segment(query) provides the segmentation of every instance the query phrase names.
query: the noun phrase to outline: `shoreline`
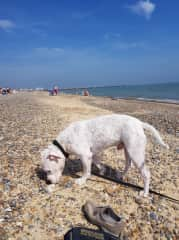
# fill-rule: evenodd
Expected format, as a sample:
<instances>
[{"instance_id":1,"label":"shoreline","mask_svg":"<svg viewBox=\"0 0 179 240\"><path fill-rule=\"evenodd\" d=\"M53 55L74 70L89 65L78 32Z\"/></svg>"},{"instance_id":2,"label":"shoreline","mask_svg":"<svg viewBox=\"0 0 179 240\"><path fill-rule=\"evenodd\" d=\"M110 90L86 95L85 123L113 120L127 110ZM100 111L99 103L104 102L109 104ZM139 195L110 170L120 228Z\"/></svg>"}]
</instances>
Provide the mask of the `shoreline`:
<instances>
[{"instance_id":1,"label":"shoreline","mask_svg":"<svg viewBox=\"0 0 179 240\"><path fill-rule=\"evenodd\" d=\"M178 104L179 104L179 98L178 94L179 90L179 83L175 82L171 83L162 83L158 84L154 83L150 84L130 85L110 86L90 87L83 88L61 89L61 90L68 94L68 93L75 94L81 94L85 89L93 96L109 97L122 99L141 99L149 101L164 102L172 102Z\"/></svg>"},{"instance_id":2,"label":"shoreline","mask_svg":"<svg viewBox=\"0 0 179 240\"><path fill-rule=\"evenodd\" d=\"M179 100L173 99L159 99L143 98L132 98L134 97L123 98L117 97L119 98L114 98L115 101L115 99L118 100L118 99L131 100L141 101L148 102L154 102L159 103L174 104L179 105Z\"/></svg>"},{"instance_id":3,"label":"shoreline","mask_svg":"<svg viewBox=\"0 0 179 240\"><path fill-rule=\"evenodd\" d=\"M118 97L108 96L94 95L90 95L85 97L94 97L109 98L113 100L121 100L119 99L126 100L131 100L147 102L154 102L159 103L174 104L179 105L179 100L177 99L167 99L151 98L135 97ZM79 96L83 96L83 95L71 93L66 93L62 91L62 94L68 95ZM59 96L61 94L60 92Z\"/></svg>"}]
</instances>

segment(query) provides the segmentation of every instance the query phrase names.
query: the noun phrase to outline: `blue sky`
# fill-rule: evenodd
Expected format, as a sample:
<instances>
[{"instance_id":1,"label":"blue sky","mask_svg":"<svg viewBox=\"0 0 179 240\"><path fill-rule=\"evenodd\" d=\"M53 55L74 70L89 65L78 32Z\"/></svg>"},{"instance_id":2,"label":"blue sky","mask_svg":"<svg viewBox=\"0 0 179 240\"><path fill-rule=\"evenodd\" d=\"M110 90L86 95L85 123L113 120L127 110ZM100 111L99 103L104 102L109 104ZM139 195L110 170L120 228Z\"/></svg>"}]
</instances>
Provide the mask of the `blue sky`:
<instances>
[{"instance_id":1,"label":"blue sky","mask_svg":"<svg viewBox=\"0 0 179 240\"><path fill-rule=\"evenodd\" d=\"M0 86L25 87L50 87L56 84L62 87L72 87L95 86L129 84L157 83L164 82L179 82L179 16L178 12L179 6L179 1L175 0L171 1L167 0L94 0L62 0L40 1L8 0L4 1L0 0Z\"/></svg>"}]
</instances>

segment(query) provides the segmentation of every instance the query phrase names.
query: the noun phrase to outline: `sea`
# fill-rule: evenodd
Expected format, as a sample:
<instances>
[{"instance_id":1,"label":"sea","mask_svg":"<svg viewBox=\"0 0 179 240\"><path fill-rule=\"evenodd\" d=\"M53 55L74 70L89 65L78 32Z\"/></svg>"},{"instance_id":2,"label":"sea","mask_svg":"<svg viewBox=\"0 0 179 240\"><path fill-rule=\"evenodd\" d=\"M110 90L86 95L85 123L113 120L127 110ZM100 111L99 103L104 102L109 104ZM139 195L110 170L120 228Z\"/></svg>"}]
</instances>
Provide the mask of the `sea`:
<instances>
[{"instance_id":1,"label":"sea","mask_svg":"<svg viewBox=\"0 0 179 240\"><path fill-rule=\"evenodd\" d=\"M75 94L82 95L84 90L88 90L90 94L90 95L97 96L109 97L119 99L117 98L130 99L134 99L150 101L168 102L173 103L179 104L179 82L175 83L164 83L156 84L134 85L128 85L114 86L94 87L80 88L64 89L61 91L67 94Z\"/></svg>"}]
</instances>

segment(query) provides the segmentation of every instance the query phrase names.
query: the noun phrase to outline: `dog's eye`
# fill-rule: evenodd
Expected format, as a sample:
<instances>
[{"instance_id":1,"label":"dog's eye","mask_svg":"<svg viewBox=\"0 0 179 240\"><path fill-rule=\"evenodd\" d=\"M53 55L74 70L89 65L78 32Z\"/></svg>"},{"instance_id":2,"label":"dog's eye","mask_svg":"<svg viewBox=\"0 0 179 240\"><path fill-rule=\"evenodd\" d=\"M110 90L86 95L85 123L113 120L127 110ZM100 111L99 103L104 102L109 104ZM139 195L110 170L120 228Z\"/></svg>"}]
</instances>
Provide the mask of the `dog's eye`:
<instances>
[{"instance_id":1,"label":"dog's eye","mask_svg":"<svg viewBox=\"0 0 179 240\"><path fill-rule=\"evenodd\" d=\"M47 176L49 174L51 174L51 170L47 170L46 172Z\"/></svg>"},{"instance_id":2,"label":"dog's eye","mask_svg":"<svg viewBox=\"0 0 179 240\"><path fill-rule=\"evenodd\" d=\"M51 161L55 161L54 162L58 163L58 159L60 159L60 157L50 154L50 156L49 154L47 158Z\"/></svg>"}]
</instances>

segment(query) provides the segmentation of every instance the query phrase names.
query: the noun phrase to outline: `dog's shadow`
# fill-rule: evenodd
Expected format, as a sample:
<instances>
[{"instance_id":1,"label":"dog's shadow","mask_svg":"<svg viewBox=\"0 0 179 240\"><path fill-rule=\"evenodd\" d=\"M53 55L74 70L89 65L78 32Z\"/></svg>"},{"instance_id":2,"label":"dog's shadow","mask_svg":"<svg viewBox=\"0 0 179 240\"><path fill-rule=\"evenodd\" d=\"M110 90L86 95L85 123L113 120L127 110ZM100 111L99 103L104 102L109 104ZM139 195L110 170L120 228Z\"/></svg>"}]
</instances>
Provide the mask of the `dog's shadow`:
<instances>
[{"instance_id":1,"label":"dog's shadow","mask_svg":"<svg viewBox=\"0 0 179 240\"><path fill-rule=\"evenodd\" d=\"M107 177L111 178L120 179L122 178L122 172L116 170L116 169L110 167L110 166L101 163L100 166L101 166L100 169L94 164L92 164L92 174L103 177ZM68 159L65 163L65 167L63 171L63 175L67 176L71 176L74 178L78 178L79 176L77 173L82 171L82 164L80 160L81 159L72 159L74 160ZM47 179L46 173L38 166L35 171L36 171L37 177L42 180L46 181L47 184L49 184L49 182Z\"/></svg>"},{"instance_id":2,"label":"dog's shadow","mask_svg":"<svg viewBox=\"0 0 179 240\"><path fill-rule=\"evenodd\" d=\"M100 168L98 167L94 164L92 164L92 174L107 177L111 177L121 179L122 177L122 172L119 171L105 164L100 163ZM73 175L74 177L78 176L76 174L81 171L82 171L82 164L79 158L74 160L67 160L65 166L65 168L63 174L66 175Z\"/></svg>"}]
</instances>

